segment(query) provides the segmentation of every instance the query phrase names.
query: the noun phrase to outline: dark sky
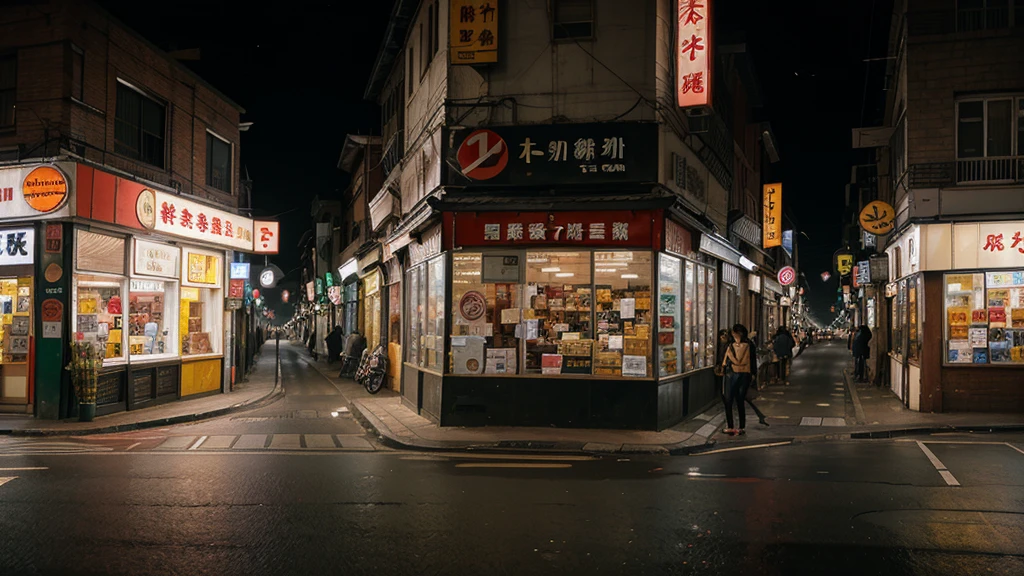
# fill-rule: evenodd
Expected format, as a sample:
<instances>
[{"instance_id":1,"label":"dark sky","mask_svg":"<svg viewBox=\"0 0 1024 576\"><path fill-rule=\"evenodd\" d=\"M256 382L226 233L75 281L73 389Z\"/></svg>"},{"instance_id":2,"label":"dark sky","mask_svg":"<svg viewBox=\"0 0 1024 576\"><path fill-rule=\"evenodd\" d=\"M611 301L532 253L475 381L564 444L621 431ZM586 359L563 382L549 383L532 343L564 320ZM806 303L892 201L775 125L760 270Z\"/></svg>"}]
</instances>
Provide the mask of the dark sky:
<instances>
[{"instance_id":1,"label":"dark sky","mask_svg":"<svg viewBox=\"0 0 1024 576\"><path fill-rule=\"evenodd\" d=\"M309 225L308 202L314 195L332 196L345 187L348 178L335 167L345 133L379 133L379 113L361 98L390 12L392 0L276 3L194 2L162 2L159 16L140 9L137 1L101 0L102 5L157 45L169 49L202 48L202 61L188 64L208 81L248 110L243 119L255 124L242 138L242 167L254 181L254 204L259 215L282 214L282 254L275 261L286 273L298 265L297 241ZM836 282L822 283L818 274L830 268L832 254L839 246L844 193L853 157L850 150L851 128L860 125L871 13L875 12L873 57L885 56L885 39L892 0L793 0L788 2L723 0L716 3L720 26L745 34L764 95L764 116L772 122L782 158L776 177L784 183L785 203L809 238L800 238L801 266L810 284L812 301L821 320L831 320L828 307L836 297ZM876 99L880 88L873 83L869 93ZM876 123L869 105L868 124Z\"/></svg>"}]
</instances>

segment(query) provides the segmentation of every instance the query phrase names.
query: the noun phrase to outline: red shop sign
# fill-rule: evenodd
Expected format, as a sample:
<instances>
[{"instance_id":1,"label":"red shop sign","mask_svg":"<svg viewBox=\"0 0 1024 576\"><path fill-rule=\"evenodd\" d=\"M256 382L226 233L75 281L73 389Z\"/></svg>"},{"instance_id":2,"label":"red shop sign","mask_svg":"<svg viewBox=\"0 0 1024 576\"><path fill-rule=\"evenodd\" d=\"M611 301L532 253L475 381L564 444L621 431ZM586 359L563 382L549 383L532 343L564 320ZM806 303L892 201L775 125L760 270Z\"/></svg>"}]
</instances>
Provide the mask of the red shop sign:
<instances>
[{"instance_id":1,"label":"red shop sign","mask_svg":"<svg viewBox=\"0 0 1024 576\"><path fill-rule=\"evenodd\" d=\"M559 246L591 246L650 247L652 243L653 215L650 210L624 211L558 212L499 212L457 213L454 217L454 244L459 247L474 246L523 246L536 245Z\"/></svg>"}]
</instances>

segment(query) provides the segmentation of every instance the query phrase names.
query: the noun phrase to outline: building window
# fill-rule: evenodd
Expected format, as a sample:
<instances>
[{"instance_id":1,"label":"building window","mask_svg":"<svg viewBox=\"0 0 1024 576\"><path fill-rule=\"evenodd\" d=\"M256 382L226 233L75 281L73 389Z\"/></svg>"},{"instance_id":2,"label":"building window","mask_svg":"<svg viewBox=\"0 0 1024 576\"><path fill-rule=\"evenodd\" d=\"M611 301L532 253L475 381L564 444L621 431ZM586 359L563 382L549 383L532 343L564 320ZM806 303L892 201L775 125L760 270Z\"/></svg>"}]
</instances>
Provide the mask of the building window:
<instances>
[{"instance_id":1,"label":"building window","mask_svg":"<svg viewBox=\"0 0 1024 576\"><path fill-rule=\"evenodd\" d=\"M432 60L437 51L437 36L436 32L437 24L436 6L432 3L427 9L427 27L425 31L421 23L420 30L423 60L421 68L421 76L426 74Z\"/></svg>"},{"instance_id":2,"label":"building window","mask_svg":"<svg viewBox=\"0 0 1024 576\"><path fill-rule=\"evenodd\" d=\"M408 49L408 54L407 65L408 72L407 76L408 80L408 96L411 97L413 93L414 85L414 73L415 69L414 64L415 60L414 55L414 49L411 45Z\"/></svg>"},{"instance_id":3,"label":"building window","mask_svg":"<svg viewBox=\"0 0 1024 576\"><path fill-rule=\"evenodd\" d=\"M557 40L566 39L588 39L593 37L594 29L594 13L592 0L554 0L553 5L553 38Z\"/></svg>"},{"instance_id":4,"label":"building window","mask_svg":"<svg viewBox=\"0 0 1024 576\"><path fill-rule=\"evenodd\" d=\"M1019 23L1023 16L1020 12L1024 4L1019 0L1013 0L1016 4L1017 12L1016 16L1011 6L1011 0L957 0L957 30L962 32L1006 28L1014 25L1014 18Z\"/></svg>"},{"instance_id":5,"label":"building window","mask_svg":"<svg viewBox=\"0 0 1024 576\"><path fill-rule=\"evenodd\" d=\"M15 127L15 113L17 78L17 58L16 54L11 54L0 57L0 129L10 129Z\"/></svg>"},{"instance_id":6,"label":"building window","mask_svg":"<svg viewBox=\"0 0 1024 576\"><path fill-rule=\"evenodd\" d=\"M1019 115L1024 108L1024 97L1004 96L995 96L986 98L960 101L956 105L957 129L957 182L970 182L1016 181L1024 177L1016 157L1021 154L1024 137L1022 126L1024 118Z\"/></svg>"},{"instance_id":7,"label":"building window","mask_svg":"<svg viewBox=\"0 0 1024 576\"><path fill-rule=\"evenodd\" d=\"M84 102L84 51L76 46L71 46L71 52L72 74L71 97L80 102Z\"/></svg>"},{"instance_id":8,"label":"building window","mask_svg":"<svg viewBox=\"0 0 1024 576\"><path fill-rule=\"evenodd\" d=\"M230 143L207 131L206 144L206 185L231 194L231 163L232 152Z\"/></svg>"},{"instance_id":9,"label":"building window","mask_svg":"<svg viewBox=\"0 0 1024 576\"><path fill-rule=\"evenodd\" d=\"M165 166L165 106L145 96L140 92L120 82L117 85L117 95L115 125L115 153L161 168Z\"/></svg>"}]
</instances>

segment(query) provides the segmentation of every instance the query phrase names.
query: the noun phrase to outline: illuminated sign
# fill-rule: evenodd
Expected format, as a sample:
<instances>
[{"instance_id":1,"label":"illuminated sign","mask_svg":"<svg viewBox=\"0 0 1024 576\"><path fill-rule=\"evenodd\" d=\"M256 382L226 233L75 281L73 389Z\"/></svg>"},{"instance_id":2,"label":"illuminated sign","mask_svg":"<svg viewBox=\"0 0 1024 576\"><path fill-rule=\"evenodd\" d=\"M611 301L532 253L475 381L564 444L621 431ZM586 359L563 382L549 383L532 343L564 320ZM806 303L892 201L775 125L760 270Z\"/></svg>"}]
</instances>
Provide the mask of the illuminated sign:
<instances>
[{"instance_id":1,"label":"illuminated sign","mask_svg":"<svg viewBox=\"0 0 1024 576\"><path fill-rule=\"evenodd\" d=\"M781 183L763 185L763 222L762 226L763 236L763 249L782 246L782 187Z\"/></svg>"},{"instance_id":2,"label":"illuminated sign","mask_svg":"<svg viewBox=\"0 0 1024 576\"><path fill-rule=\"evenodd\" d=\"M179 271L180 248L158 243L136 239L134 253L134 273L141 275L158 276L177 279Z\"/></svg>"},{"instance_id":3,"label":"illuminated sign","mask_svg":"<svg viewBox=\"0 0 1024 576\"><path fill-rule=\"evenodd\" d=\"M676 75L677 102L679 107L701 107L710 105L712 81L711 76L711 0L678 0L677 6Z\"/></svg>"},{"instance_id":4,"label":"illuminated sign","mask_svg":"<svg viewBox=\"0 0 1024 576\"><path fill-rule=\"evenodd\" d=\"M32 228L9 230L0 230L0 266L32 264L34 260L35 247L34 232Z\"/></svg>"},{"instance_id":5,"label":"illuminated sign","mask_svg":"<svg viewBox=\"0 0 1024 576\"><path fill-rule=\"evenodd\" d=\"M155 200L155 217L150 222L140 221L145 226L151 222L153 230L160 232L248 252L253 250L253 221L248 218L157 190L154 194ZM146 208L140 205L153 200L147 194L140 194L137 206L137 213L144 213Z\"/></svg>"},{"instance_id":6,"label":"illuminated sign","mask_svg":"<svg viewBox=\"0 0 1024 576\"><path fill-rule=\"evenodd\" d=\"M235 262L230 264L230 279L240 279L245 280L250 277L250 263L244 262Z\"/></svg>"},{"instance_id":7,"label":"illuminated sign","mask_svg":"<svg viewBox=\"0 0 1024 576\"><path fill-rule=\"evenodd\" d=\"M497 62L498 44L498 2L494 0L450 0L449 9L450 20L449 29L449 57L451 65L459 65L490 63Z\"/></svg>"},{"instance_id":8,"label":"illuminated sign","mask_svg":"<svg viewBox=\"0 0 1024 576\"><path fill-rule=\"evenodd\" d=\"M279 222L258 220L253 223L254 229L254 234L253 251L258 254L277 254L279 251L279 238L280 226Z\"/></svg>"}]
</instances>

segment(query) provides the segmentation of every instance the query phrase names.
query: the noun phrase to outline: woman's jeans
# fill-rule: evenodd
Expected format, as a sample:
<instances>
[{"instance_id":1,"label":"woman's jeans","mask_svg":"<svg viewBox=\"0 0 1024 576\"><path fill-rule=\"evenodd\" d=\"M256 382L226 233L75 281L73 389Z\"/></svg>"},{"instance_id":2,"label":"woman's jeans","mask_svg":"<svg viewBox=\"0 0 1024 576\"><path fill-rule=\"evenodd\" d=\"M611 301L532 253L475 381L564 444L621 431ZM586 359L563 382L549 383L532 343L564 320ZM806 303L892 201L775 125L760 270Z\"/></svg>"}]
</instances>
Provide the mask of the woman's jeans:
<instances>
[{"instance_id":1,"label":"woman's jeans","mask_svg":"<svg viewBox=\"0 0 1024 576\"><path fill-rule=\"evenodd\" d=\"M733 404L736 403L739 417L739 428L744 429L746 423L744 399L751 383L751 374L747 373L731 373L726 376L727 380L725 399L725 403L728 429L734 428L734 423L732 409Z\"/></svg>"},{"instance_id":2,"label":"woman's jeans","mask_svg":"<svg viewBox=\"0 0 1024 576\"><path fill-rule=\"evenodd\" d=\"M855 358L855 381L867 381L867 357L863 355L860 355Z\"/></svg>"}]
</instances>

